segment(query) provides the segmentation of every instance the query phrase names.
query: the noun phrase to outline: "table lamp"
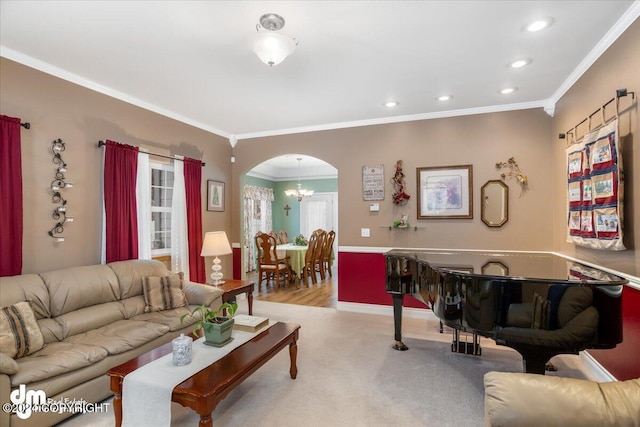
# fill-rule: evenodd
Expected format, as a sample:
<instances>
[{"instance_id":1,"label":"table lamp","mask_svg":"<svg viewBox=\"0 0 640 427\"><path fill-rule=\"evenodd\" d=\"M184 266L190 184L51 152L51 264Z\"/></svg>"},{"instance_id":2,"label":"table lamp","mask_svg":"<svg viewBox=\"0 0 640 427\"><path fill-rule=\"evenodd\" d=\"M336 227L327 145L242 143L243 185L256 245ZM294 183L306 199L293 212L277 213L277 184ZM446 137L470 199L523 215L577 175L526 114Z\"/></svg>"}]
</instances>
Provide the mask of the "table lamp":
<instances>
[{"instance_id":1,"label":"table lamp","mask_svg":"<svg viewBox=\"0 0 640 427\"><path fill-rule=\"evenodd\" d=\"M223 276L221 262L218 256L221 255L231 254L232 250L225 231L216 231L212 232L207 232L205 235L201 252L201 256L205 257L208 256L215 256L213 261L211 278L212 280L211 284L215 286L225 283L222 279Z\"/></svg>"}]
</instances>

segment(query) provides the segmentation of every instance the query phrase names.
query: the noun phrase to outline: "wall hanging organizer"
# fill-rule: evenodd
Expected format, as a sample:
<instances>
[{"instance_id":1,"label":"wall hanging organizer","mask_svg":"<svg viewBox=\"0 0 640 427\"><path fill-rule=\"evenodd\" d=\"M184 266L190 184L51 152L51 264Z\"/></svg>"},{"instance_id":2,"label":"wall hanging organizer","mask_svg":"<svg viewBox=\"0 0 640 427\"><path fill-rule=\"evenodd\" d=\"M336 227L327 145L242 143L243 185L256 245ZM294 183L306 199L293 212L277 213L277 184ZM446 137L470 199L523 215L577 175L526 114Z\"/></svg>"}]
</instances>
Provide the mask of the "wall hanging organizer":
<instances>
[{"instance_id":1,"label":"wall hanging organizer","mask_svg":"<svg viewBox=\"0 0 640 427\"><path fill-rule=\"evenodd\" d=\"M52 202L57 205L53 212L52 217L57 221L53 228L47 233L58 242L62 242L66 239L61 235L64 231L64 225L69 222L73 222L74 218L67 214L67 201L62 195L61 190L73 187L73 184L67 181L64 174L67 170L67 164L63 161L61 153L65 151L65 144L60 138L52 142L53 163L57 166L55 177L50 186L52 193Z\"/></svg>"},{"instance_id":2,"label":"wall hanging organizer","mask_svg":"<svg viewBox=\"0 0 640 427\"><path fill-rule=\"evenodd\" d=\"M591 248L605 250L624 250L623 239L624 222L623 213L624 178L620 142L618 131L619 105L618 99L631 93L633 101L636 93L621 89L616 91L616 96L568 131L568 145L566 149L567 163L567 200L568 206L567 229L567 242ZM613 103L616 113L607 118L606 108ZM600 118L594 126L592 118L600 113ZM580 126L586 126L586 131L579 137ZM560 139L565 138L565 134L561 134Z\"/></svg>"}]
</instances>

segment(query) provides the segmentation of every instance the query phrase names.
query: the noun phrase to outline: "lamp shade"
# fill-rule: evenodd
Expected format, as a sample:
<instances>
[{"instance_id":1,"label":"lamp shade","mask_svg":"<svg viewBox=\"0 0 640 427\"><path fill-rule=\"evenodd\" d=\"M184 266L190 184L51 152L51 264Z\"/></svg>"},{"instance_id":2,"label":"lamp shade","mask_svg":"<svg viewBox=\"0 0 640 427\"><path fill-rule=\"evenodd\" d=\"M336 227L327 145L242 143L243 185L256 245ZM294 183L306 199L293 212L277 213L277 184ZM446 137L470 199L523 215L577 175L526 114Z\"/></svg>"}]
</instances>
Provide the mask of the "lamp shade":
<instances>
[{"instance_id":1,"label":"lamp shade","mask_svg":"<svg viewBox=\"0 0 640 427\"><path fill-rule=\"evenodd\" d=\"M213 232L207 232L205 235L201 252L201 256L218 256L222 255L231 254L232 250L228 239L225 231L215 231Z\"/></svg>"},{"instance_id":2,"label":"lamp shade","mask_svg":"<svg viewBox=\"0 0 640 427\"><path fill-rule=\"evenodd\" d=\"M295 51L297 43L294 39L272 31L257 31L249 40L249 48L254 51L261 61L270 66L276 65L282 62L288 56Z\"/></svg>"}]
</instances>

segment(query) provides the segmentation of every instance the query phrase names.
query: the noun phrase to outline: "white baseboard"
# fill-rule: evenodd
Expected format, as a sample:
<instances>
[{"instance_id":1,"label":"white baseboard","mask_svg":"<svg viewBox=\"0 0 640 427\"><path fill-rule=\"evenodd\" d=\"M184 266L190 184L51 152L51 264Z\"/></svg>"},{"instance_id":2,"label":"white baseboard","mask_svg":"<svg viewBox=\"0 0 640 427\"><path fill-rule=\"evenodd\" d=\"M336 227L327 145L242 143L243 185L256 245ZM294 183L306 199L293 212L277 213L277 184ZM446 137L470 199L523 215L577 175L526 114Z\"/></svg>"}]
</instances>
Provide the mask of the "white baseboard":
<instances>
[{"instance_id":1,"label":"white baseboard","mask_svg":"<svg viewBox=\"0 0 640 427\"><path fill-rule=\"evenodd\" d=\"M595 359L586 351L583 351L579 353L581 359L585 365L592 375L596 378L598 382L608 382L617 381L617 379L608 371Z\"/></svg>"}]
</instances>

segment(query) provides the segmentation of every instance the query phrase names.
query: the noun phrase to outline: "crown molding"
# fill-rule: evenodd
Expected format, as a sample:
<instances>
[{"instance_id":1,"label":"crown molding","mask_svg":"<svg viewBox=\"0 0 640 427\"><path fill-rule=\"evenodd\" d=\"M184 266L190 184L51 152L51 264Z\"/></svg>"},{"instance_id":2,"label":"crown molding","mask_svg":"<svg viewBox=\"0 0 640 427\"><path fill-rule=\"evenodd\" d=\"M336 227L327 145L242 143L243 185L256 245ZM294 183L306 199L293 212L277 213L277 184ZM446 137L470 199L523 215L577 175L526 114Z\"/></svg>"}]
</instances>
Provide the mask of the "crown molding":
<instances>
[{"instance_id":1,"label":"crown molding","mask_svg":"<svg viewBox=\"0 0 640 427\"><path fill-rule=\"evenodd\" d=\"M229 133L225 132L158 106L121 92L109 87L101 85L93 81L72 73L50 64L4 46L0 44L0 56L45 73L122 101L144 109L212 133L231 140Z\"/></svg>"},{"instance_id":2,"label":"crown molding","mask_svg":"<svg viewBox=\"0 0 640 427\"><path fill-rule=\"evenodd\" d=\"M640 1L636 0L609 30L604 36L574 70L548 100L545 110L552 116L555 109L555 105L560 99L577 81L595 62L627 29L640 15ZM547 111L548 107L552 112ZM554 108L549 108L552 104Z\"/></svg>"}]
</instances>

